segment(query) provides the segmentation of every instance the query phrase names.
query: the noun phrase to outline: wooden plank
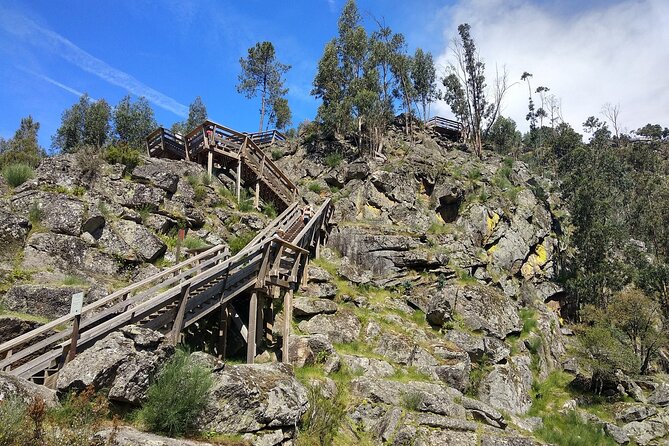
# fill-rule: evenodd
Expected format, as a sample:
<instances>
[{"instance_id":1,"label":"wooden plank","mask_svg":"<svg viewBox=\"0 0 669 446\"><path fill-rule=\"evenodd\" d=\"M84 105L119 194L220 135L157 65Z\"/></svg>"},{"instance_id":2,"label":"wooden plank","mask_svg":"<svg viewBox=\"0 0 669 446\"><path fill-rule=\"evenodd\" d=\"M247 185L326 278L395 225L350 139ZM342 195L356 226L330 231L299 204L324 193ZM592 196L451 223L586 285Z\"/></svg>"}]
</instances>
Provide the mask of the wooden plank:
<instances>
[{"instance_id":1,"label":"wooden plank","mask_svg":"<svg viewBox=\"0 0 669 446\"><path fill-rule=\"evenodd\" d=\"M186 305L189 297L191 286L190 282L182 287L181 292L181 301L174 321L172 330L169 337L169 341L172 345L176 345L178 342L180 334L183 328L184 316L186 309Z\"/></svg>"},{"instance_id":2,"label":"wooden plank","mask_svg":"<svg viewBox=\"0 0 669 446\"><path fill-rule=\"evenodd\" d=\"M248 328L249 330L247 340L247 364L253 364L255 359L256 351L256 339L258 304L258 296L255 290L251 295L249 306L249 319Z\"/></svg>"},{"instance_id":3,"label":"wooden plank","mask_svg":"<svg viewBox=\"0 0 669 446\"><path fill-rule=\"evenodd\" d=\"M286 291L284 298L284 317L282 335L283 333L282 348L282 362L288 364L289 362L289 344L291 328L292 318L292 304L293 292L292 288Z\"/></svg>"}]
</instances>

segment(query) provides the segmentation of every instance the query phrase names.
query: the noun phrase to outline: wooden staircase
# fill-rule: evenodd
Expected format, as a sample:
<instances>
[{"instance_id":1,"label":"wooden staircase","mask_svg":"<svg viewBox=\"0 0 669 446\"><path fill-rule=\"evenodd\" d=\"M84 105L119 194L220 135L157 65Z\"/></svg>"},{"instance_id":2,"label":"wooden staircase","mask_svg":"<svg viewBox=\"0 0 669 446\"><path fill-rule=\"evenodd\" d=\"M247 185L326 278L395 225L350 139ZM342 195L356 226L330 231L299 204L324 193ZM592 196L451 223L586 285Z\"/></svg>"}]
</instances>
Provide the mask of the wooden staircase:
<instances>
[{"instance_id":1,"label":"wooden staircase","mask_svg":"<svg viewBox=\"0 0 669 446\"><path fill-rule=\"evenodd\" d=\"M299 191L292 182L263 151L260 146L270 144L286 138L277 131L248 134L239 132L211 121L207 120L183 137L161 127L152 132L145 140L148 156L191 160L207 167L209 175L213 174L214 167L231 172L235 178L237 200L241 199L241 185L255 188L255 205L258 206L259 199L273 203L278 210L282 210L295 201Z\"/></svg>"},{"instance_id":2,"label":"wooden staircase","mask_svg":"<svg viewBox=\"0 0 669 446\"><path fill-rule=\"evenodd\" d=\"M302 220L302 211L296 202L291 204L236 255L231 257L226 245L219 245L152 276L115 292L83 308L80 318L78 334L73 341L75 315L67 315L0 345L0 370L41 383L53 384L57 373L67 361L71 347L75 353L84 350L111 333L127 325L136 324L165 333L174 344L178 342L182 331L218 310L220 314L240 322L232 304L250 295L248 322L242 323L242 335L247 341L247 361L252 362L257 352L257 342L262 336L273 323L273 316L267 321L266 303L281 299L284 312L282 358L286 362L292 312L292 295L305 277L309 255L317 255L320 245L326 236L330 217L333 211L330 200L326 200L317 210L314 217L305 225ZM276 233L285 233L284 238L279 238Z\"/></svg>"}]
</instances>

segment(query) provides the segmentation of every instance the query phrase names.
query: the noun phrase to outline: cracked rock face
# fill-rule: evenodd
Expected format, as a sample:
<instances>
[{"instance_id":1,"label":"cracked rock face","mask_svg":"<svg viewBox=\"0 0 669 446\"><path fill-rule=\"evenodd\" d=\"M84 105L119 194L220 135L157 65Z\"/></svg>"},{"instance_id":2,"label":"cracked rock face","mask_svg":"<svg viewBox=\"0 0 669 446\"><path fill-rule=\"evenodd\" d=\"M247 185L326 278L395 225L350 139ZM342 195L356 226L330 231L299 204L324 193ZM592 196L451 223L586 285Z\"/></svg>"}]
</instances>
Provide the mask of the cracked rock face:
<instances>
[{"instance_id":1,"label":"cracked rock face","mask_svg":"<svg viewBox=\"0 0 669 446\"><path fill-rule=\"evenodd\" d=\"M174 353L174 347L164 343L164 336L151 330L134 326L129 326L109 335L78 355L59 372L56 386L59 393L65 394L70 391L80 392L90 386L96 390L109 389L108 395L111 400L138 405L146 399L146 393L151 382L161 367Z\"/></svg>"}]
</instances>

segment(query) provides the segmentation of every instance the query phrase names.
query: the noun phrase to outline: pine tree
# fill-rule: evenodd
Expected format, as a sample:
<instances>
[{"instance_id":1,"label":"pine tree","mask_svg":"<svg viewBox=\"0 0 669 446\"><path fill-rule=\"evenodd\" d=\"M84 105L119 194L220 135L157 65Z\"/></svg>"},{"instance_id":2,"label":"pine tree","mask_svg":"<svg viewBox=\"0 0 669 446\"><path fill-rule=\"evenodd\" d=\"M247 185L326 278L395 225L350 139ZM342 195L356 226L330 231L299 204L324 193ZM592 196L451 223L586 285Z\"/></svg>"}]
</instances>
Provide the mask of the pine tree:
<instances>
[{"instance_id":1,"label":"pine tree","mask_svg":"<svg viewBox=\"0 0 669 446\"><path fill-rule=\"evenodd\" d=\"M16 163L21 163L36 167L44 156L46 156L44 149L39 145L38 138L38 133L40 126L39 122L34 121L31 115L21 119L20 125L12 139L6 140L2 140L0 144L0 168L6 165Z\"/></svg>"},{"instance_id":2,"label":"pine tree","mask_svg":"<svg viewBox=\"0 0 669 446\"><path fill-rule=\"evenodd\" d=\"M277 116L277 112L273 108L279 98L283 98L289 90L284 85L284 75L291 67L278 61L276 57L274 46L271 42L266 41L256 43L254 47L249 48L247 57L240 59L241 72L238 77L237 91L245 95L249 99L259 96L261 97L259 131L262 131L266 114ZM285 99L277 103L282 107L288 107ZM286 110L280 110L284 115Z\"/></svg>"},{"instance_id":3,"label":"pine tree","mask_svg":"<svg viewBox=\"0 0 669 446\"><path fill-rule=\"evenodd\" d=\"M187 120L185 124L185 134L193 130L200 125L208 118L206 106L199 95L194 100L189 106L189 111Z\"/></svg>"}]
</instances>

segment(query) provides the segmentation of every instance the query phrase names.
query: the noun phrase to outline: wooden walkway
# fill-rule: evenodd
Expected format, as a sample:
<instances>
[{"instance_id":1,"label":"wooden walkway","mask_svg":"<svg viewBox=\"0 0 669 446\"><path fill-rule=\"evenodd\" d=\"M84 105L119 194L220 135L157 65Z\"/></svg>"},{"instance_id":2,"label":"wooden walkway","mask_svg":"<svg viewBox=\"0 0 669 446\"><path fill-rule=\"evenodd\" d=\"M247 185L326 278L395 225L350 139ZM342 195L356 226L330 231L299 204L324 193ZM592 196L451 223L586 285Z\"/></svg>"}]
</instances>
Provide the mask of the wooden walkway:
<instances>
[{"instance_id":1,"label":"wooden walkway","mask_svg":"<svg viewBox=\"0 0 669 446\"><path fill-rule=\"evenodd\" d=\"M301 209L296 203L291 205L240 252L230 258L226 245L220 245L154 275L115 292L83 308L76 342L72 341L75 316L67 315L0 345L0 370L52 386L58 371L75 353L84 350L114 331L129 324L136 324L166 333L173 344L178 342L182 331L208 315L218 314L220 318L220 356L224 358L229 324L235 323L247 344L247 362L253 363L259 341L272 346L273 308L284 307L282 350L282 361L287 361L287 352L292 316L292 295L305 278L309 256L316 255L327 234L327 225L333 209L328 199L316 212L314 217L304 226ZM248 315L244 320L236 310L249 294ZM279 230L286 232L283 239L276 235Z\"/></svg>"},{"instance_id":2,"label":"wooden walkway","mask_svg":"<svg viewBox=\"0 0 669 446\"><path fill-rule=\"evenodd\" d=\"M460 122L437 116L435 116L425 122L426 127L453 141L460 141L462 137L462 125Z\"/></svg>"},{"instance_id":3,"label":"wooden walkway","mask_svg":"<svg viewBox=\"0 0 669 446\"><path fill-rule=\"evenodd\" d=\"M235 178L237 199L241 199L241 186L255 188L255 206L258 207L260 199L274 204L280 212L294 202L298 194L298 190L294 183L281 171L261 147L286 138L279 132L275 131L246 134L208 120L184 136L177 135L162 127L157 129L146 138L147 153L151 156L165 158L190 160L206 166L210 177L213 173L214 167L229 172Z\"/></svg>"}]
</instances>

